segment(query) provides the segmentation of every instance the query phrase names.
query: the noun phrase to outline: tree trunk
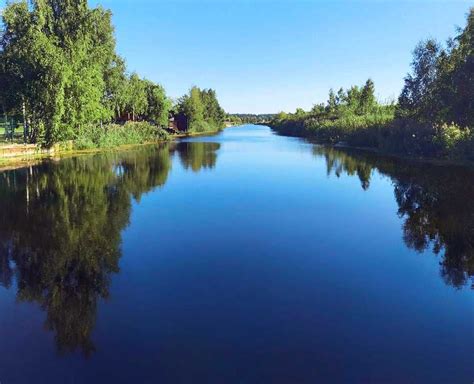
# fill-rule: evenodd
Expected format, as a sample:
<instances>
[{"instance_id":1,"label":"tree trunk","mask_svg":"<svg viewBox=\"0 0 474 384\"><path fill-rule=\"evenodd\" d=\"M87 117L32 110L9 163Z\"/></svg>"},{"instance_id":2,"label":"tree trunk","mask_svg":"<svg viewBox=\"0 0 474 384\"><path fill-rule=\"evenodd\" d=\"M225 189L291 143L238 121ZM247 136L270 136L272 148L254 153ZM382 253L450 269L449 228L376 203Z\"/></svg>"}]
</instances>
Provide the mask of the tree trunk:
<instances>
[{"instance_id":1,"label":"tree trunk","mask_svg":"<svg viewBox=\"0 0 474 384\"><path fill-rule=\"evenodd\" d=\"M23 124L24 132L23 130L24 141L26 144L27 140L28 132L28 127L26 111L26 104L23 98L22 107L23 120Z\"/></svg>"},{"instance_id":2,"label":"tree trunk","mask_svg":"<svg viewBox=\"0 0 474 384\"><path fill-rule=\"evenodd\" d=\"M4 123L5 131L5 135L7 134L8 118L6 111L4 109Z\"/></svg>"}]
</instances>

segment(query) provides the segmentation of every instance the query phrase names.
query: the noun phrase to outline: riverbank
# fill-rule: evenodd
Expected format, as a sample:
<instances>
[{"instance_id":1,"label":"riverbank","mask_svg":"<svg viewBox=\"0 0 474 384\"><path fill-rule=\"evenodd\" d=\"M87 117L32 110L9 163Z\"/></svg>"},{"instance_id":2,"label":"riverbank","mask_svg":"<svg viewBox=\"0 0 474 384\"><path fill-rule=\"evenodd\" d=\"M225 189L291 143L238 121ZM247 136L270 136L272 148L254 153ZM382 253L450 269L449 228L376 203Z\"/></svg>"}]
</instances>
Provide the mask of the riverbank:
<instances>
[{"instance_id":1,"label":"riverbank","mask_svg":"<svg viewBox=\"0 0 474 384\"><path fill-rule=\"evenodd\" d=\"M383 155L387 155L413 159L435 161L440 163L459 164L474 164L474 134L468 129L463 129L455 125L444 124L439 126L424 124L408 119L386 119L382 116L362 116L359 121L354 121L350 124L342 118L327 122L322 122L306 117L281 120L275 120L268 124L274 131L282 135L306 138L315 143L340 147L345 147L374 152Z\"/></svg>"},{"instance_id":2,"label":"riverbank","mask_svg":"<svg viewBox=\"0 0 474 384\"><path fill-rule=\"evenodd\" d=\"M37 144L8 144L0 145L0 172L15 169L27 167L37 164L46 159L59 160L66 157L77 156L112 151L122 151L136 148L142 146L156 145L162 143L171 142L188 137L211 136L219 134L223 129L205 132L192 132L176 134L167 134L167 136L161 139L143 141L143 142L119 144L112 146L94 146L83 148L78 147L74 141L70 141L56 144L49 148L45 148Z\"/></svg>"},{"instance_id":3,"label":"riverbank","mask_svg":"<svg viewBox=\"0 0 474 384\"><path fill-rule=\"evenodd\" d=\"M61 147L57 149L52 148L46 149L34 144L29 144L23 145L17 144L10 146L0 146L0 172L35 165L47 159L58 160L67 157L111 151L121 151L147 145L155 145L164 141L157 141L138 144L128 144L120 145L115 147L103 148L77 149ZM7 151L12 150L11 153Z\"/></svg>"}]
</instances>

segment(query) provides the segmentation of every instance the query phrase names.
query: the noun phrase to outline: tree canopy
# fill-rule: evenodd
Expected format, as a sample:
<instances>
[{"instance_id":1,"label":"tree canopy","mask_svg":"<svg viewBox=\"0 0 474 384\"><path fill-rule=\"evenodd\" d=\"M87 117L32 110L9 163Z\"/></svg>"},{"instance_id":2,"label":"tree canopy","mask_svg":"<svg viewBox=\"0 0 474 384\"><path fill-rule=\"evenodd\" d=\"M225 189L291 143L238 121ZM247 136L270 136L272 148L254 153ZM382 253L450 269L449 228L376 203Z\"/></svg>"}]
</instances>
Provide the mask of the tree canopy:
<instances>
[{"instance_id":1,"label":"tree canopy","mask_svg":"<svg viewBox=\"0 0 474 384\"><path fill-rule=\"evenodd\" d=\"M212 89L201 89L195 86L190 89L189 93L180 98L177 103L176 109L179 113L183 113L188 119L190 127L189 126L190 131L200 132L213 131L223 128L226 116L224 111L217 100L216 92Z\"/></svg>"},{"instance_id":2,"label":"tree canopy","mask_svg":"<svg viewBox=\"0 0 474 384\"><path fill-rule=\"evenodd\" d=\"M421 121L435 124L446 123L453 123L465 128L474 126L474 7L468 14L466 26L459 30L458 34L454 39L450 39L444 47L432 39L420 42L413 52L412 72L407 75L404 87L399 99L398 115L402 117L408 117Z\"/></svg>"},{"instance_id":3,"label":"tree canopy","mask_svg":"<svg viewBox=\"0 0 474 384\"><path fill-rule=\"evenodd\" d=\"M468 13L466 26L458 31L458 34L444 45L430 39L420 42L414 50L411 71L406 77L403 89L398 99L398 104L393 103L381 104L376 100L374 82L369 78L362 87L352 86L347 90L341 89L337 92L330 89L327 104L317 104L308 113L302 113L299 108L296 113L276 116L269 125L284 134L310 136L325 142L346 144L375 149L398 154L446 158L474 161L474 7Z\"/></svg>"},{"instance_id":4,"label":"tree canopy","mask_svg":"<svg viewBox=\"0 0 474 384\"><path fill-rule=\"evenodd\" d=\"M3 114L21 117L29 141L42 143L48 146L60 141L75 139L87 130L86 126L113 122L136 121L146 121L159 127L167 127L172 104L163 87L134 73L129 74L124 61L117 53L111 12L100 7L90 8L86 0L21 0L8 3L2 14L2 29L0 35L0 109ZM196 130L218 129L223 126L225 115L217 100L215 90L201 90L195 87L180 102L178 108L189 116Z\"/></svg>"}]
</instances>

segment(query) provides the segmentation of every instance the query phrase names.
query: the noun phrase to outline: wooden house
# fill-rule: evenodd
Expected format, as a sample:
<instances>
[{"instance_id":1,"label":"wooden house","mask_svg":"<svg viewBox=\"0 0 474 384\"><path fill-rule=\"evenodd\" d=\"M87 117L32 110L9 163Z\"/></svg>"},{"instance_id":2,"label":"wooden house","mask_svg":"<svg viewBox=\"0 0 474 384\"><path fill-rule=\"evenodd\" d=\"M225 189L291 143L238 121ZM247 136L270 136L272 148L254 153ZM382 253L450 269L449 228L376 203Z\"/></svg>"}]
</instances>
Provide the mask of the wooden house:
<instances>
[{"instance_id":1,"label":"wooden house","mask_svg":"<svg viewBox=\"0 0 474 384\"><path fill-rule=\"evenodd\" d=\"M187 116L183 113L177 113L177 114L170 115L168 128L173 131L182 132L187 132L189 128L188 120Z\"/></svg>"}]
</instances>

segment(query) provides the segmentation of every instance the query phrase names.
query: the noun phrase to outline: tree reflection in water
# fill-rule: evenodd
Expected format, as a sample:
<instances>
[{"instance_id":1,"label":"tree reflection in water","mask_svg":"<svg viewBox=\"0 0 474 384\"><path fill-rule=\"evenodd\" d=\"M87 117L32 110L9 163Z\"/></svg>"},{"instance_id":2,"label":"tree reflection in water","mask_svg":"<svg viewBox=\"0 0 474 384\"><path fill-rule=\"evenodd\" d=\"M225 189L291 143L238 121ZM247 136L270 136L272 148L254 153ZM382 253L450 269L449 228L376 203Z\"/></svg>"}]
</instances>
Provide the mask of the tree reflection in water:
<instances>
[{"instance_id":1,"label":"tree reflection in water","mask_svg":"<svg viewBox=\"0 0 474 384\"><path fill-rule=\"evenodd\" d=\"M220 147L220 143L204 142L179 142L176 146L182 164L185 169L191 169L195 172L198 172L204 168L212 169L215 166L217 157L217 151Z\"/></svg>"},{"instance_id":2,"label":"tree reflection in water","mask_svg":"<svg viewBox=\"0 0 474 384\"><path fill-rule=\"evenodd\" d=\"M119 272L119 260L121 256L121 233L129 222L132 199L139 200L143 194L166 183L171 167L171 155L176 153L184 167L195 172L215 166L219 144L196 142L144 147L126 152L75 157L56 162L46 162L38 166L0 173L0 285L17 291L17 300L39 304L46 314L46 327L54 333L59 352L80 351L88 357L95 349L91 336L95 323L99 301L109 298L110 277ZM435 253L441 254L441 275L447 283L458 288L466 286L474 276L474 171L460 167L443 167L315 146L314 154L325 158L329 173L354 175L358 177L364 190L370 188L370 182L374 169L392 179L400 217L404 218L403 235L406 246L421 252L431 247Z\"/></svg>"},{"instance_id":3,"label":"tree reflection in water","mask_svg":"<svg viewBox=\"0 0 474 384\"><path fill-rule=\"evenodd\" d=\"M474 290L474 199L474 170L465 167L439 166L411 161L379 156L374 154L330 148L315 145L313 151L316 156L325 158L329 175L333 173L338 176L343 173L359 176L363 190L369 189L371 174L375 169L381 174L387 176L392 180L400 218L404 218L403 237L407 246L421 253L429 248L436 254L441 254L441 276L447 284L460 288L470 284Z\"/></svg>"},{"instance_id":4,"label":"tree reflection in water","mask_svg":"<svg viewBox=\"0 0 474 384\"><path fill-rule=\"evenodd\" d=\"M119 259L121 255L121 232L128 224L131 211L131 199L139 200L143 194L166 183L171 167L170 151L177 151L185 164L192 164L193 171L214 166L216 159L216 146L202 148L201 142L194 150L194 144L188 143L183 147L178 145L171 149L167 146L149 146L126 152L74 157L57 162L49 161L37 166L0 173L0 284L8 288L16 288L18 301L37 303L46 313L46 328L54 332L58 350L64 353L78 350L88 357L95 349L91 336L95 324L98 302L109 297L109 287L112 274L119 273Z\"/></svg>"}]
</instances>

